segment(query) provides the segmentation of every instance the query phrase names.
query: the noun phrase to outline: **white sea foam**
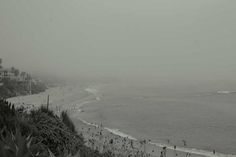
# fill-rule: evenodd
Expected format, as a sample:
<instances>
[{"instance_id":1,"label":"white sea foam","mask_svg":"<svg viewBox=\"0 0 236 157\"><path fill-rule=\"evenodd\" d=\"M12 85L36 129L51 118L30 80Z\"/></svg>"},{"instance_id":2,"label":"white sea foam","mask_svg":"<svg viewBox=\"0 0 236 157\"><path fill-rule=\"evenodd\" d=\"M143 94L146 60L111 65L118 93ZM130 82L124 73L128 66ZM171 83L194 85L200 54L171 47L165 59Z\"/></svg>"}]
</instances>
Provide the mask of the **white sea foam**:
<instances>
[{"instance_id":1,"label":"white sea foam","mask_svg":"<svg viewBox=\"0 0 236 157\"><path fill-rule=\"evenodd\" d=\"M224 90L222 91L217 91L217 94L229 94L236 93L235 91L230 91Z\"/></svg>"},{"instance_id":2,"label":"white sea foam","mask_svg":"<svg viewBox=\"0 0 236 157\"><path fill-rule=\"evenodd\" d=\"M166 147L171 150L181 151L182 152L189 153L193 154L200 155L208 157L236 157L236 155L227 154L217 153L217 151L214 155L213 152L193 148L189 148L179 147L177 146L175 150L174 147L174 146L164 144L160 143L147 142L150 143L148 144L154 145L158 147ZM139 140L134 137L123 132L118 129L113 129L106 127L103 128L115 135L117 135L121 137L127 138L131 140L138 141L136 140ZM84 124L95 127L99 127L99 125L97 124L91 123L84 120L80 118L79 118Z\"/></svg>"},{"instance_id":3,"label":"white sea foam","mask_svg":"<svg viewBox=\"0 0 236 157\"><path fill-rule=\"evenodd\" d=\"M154 145L158 147L167 147L168 149L175 150L188 153L210 157L236 157L236 155L227 154L217 153L213 154L213 152L192 148L176 147L178 148L174 149L174 146L164 144L160 143L157 143L149 142L149 144ZM118 129L113 129L106 127L103 128L110 132L121 137L128 138L128 139L137 141L138 140L134 137L123 132ZM93 94L95 97L97 102L98 101L100 100L100 97L98 95L98 90L94 88L86 88L85 91L86 91ZM97 124L91 123L84 120L80 118L79 118L83 123L91 126L98 127L100 126ZM227 94L234 93L233 91L217 91L218 94ZM85 101L87 102L83 102L81 106L87 103L89 103L89 101ZM81 112L81 109L80 110Z\"/></svg>"},{"instance_id":4,"label":"white sea foam","mask_svg":"<svg viewBox=\"0 0 236 157\"><path fill-rule=\"evenodd\" d=\"M103 129L105 129L110 132L121 137L129 138L129 139L133 140L137 140L137 139L130 135L126 134L122 132L118 129L111 129L106 127Z\"/></svg>"},{"instance_id":5,"label":"white sea foam","mask_svg":"<svg viewBox=\"0 0 236 157\"><path fill-rule=\"evenodd\" d=\"M80 118L77 118L80 120L85 124L90 126L99 127L99 125L96 125L98 124L88 122Z\"/></svg>"},{"instance_id":6,"label":"white sea foam","mask_svg":"<svg viewBox=\"0 0 236 157\"><path fill-rule=\"evenodd\" d=\"M89 93L94 95L96 100L99 101L102 99L100 98L98 89L97 89L93 87L89 87L85 89L84 90Z\"/></svg>"},{"instance_id":7,"label":"white sea foam","mask_svg":"<svg viewBox=\"0 0 236 157\"><path fill-rule=\"evenodd\" d=\"M150 144L160 147L167 147L168 149L180 151L182 152L195 154L198 155L200 155L210 157L236 157L236 155L227 154L217 153L217 152L214 154L212 154L214 153L209 151L192 148L188 148L180 147L177 146L175 150L174 148L174 147L169 145L158 143L156 143L150 142Z\"/></svg>"},{"instance_id":8,"label":"white sea foam","mask_svg":"<svg viewBox=\"0 0 236 157\"><path fill-rule=\"evenodd\" d=\"M89 87L84 90L95 95L97 95L98 91L98 90L92 87Z\"/></svg>"}]
</instances>

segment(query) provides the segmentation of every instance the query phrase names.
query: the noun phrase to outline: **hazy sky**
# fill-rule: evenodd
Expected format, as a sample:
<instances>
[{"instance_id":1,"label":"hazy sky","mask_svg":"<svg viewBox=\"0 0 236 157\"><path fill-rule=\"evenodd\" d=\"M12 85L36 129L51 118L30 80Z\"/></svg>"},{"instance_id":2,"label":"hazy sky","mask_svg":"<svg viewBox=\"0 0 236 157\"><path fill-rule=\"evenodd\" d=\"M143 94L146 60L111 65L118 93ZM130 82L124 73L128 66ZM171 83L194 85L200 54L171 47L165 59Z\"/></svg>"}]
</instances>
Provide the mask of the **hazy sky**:
<instances>
[{"instance_id":1,"label":"hazy sky","mask_svg":"<svg viewBox=\"0 0 236 157\"><path fill-rule=\"evenodd\" d=\"M236 79L236 0L0 0L0 55L3 59L4 65L9 66L14 66L28 71L47 72L72 76L83 75L114 76L124 77L131 76L137 76L146 78L167 79Z\"/></svg>"}]
</instances>

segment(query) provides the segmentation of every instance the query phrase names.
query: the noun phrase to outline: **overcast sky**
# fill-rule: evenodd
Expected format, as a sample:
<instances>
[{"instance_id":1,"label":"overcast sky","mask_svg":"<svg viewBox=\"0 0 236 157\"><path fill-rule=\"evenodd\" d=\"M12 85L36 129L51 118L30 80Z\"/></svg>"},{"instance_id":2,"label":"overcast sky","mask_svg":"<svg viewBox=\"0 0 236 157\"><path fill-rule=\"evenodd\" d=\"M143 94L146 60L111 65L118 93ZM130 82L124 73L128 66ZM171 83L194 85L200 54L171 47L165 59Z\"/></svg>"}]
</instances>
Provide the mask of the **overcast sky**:
<instances>
[{"instance_id":1,"label":"overcast sky","mask_svg":"<svg viewBox=\"0 0 236 157\"><path fill-rule=\"evenodd\" d=\"M232 80L236 78L236 0L0 0L0 56L3 60L4 66L12 66L29 71L44 72L72 76L82 75L115 76L120 77L137 76L141 78L172 79L228 79Z\"/></svg>"}]
</instances>

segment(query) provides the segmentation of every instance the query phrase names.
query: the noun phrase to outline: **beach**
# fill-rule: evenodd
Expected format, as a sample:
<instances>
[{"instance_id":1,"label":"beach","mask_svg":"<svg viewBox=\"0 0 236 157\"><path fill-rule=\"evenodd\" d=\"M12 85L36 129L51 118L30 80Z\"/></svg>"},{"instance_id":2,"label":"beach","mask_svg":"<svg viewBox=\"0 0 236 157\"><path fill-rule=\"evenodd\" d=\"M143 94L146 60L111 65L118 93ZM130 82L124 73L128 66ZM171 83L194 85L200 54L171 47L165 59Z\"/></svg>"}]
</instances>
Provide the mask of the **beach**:
<instances>
[{"instance_id":1,"label":"beach","mask_svg":"<svg viewBox=\"0 0 236 157\"><path fill-rule=\"evenodd\" d=\"M99 93L99 86L91 85L93 86L68 86L51 88L45 92L39 94L26 96L23 96L7 99L18 106L22 105L30 109L38 107L46 104L48 94L50 97L50 104L49 108L59 115L61 111L66 110L69 114L76 126L78 132L84 135L85 141L88 146L101 152L110 150L113 152L127 156L130 154L134 155L137 154L141 155L144 154L148 156L160 156L164 154L169 157L183 156L187 157L194 156L198 157L203 156L207 156L211 157L222 156L235 157L235 155L228 155L220 153L191 148L185 147L176 146L171 144L165 143L158 143L154 142L151 138L139 138L128 135L122 131L118 129L112 129L112 127L108 126L101 122L89 122L84 120L81 115L90 114L86 108L86 106L89 106L94 103L98 102L102 102L103 93Z\"/></svg>"}]
</instances>

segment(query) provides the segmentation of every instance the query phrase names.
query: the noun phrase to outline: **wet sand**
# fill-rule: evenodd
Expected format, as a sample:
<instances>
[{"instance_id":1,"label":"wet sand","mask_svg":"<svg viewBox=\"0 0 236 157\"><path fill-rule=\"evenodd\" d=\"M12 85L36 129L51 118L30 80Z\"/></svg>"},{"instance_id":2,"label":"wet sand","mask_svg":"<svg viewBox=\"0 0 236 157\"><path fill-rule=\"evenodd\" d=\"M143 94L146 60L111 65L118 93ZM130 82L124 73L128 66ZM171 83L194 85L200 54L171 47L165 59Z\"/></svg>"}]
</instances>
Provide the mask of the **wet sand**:
<instances>
[{"instance_id":1,"label":"wet sand","mask_svg":"<svg viewBox=\"0 0 236 157\"><path fill-rule=\"evenodd\" d=\"M166 151L163 150L164 144L163 147L156 146L155 144L151 144L151 141L146 140L146 142L139 140L130 139L127 137L122 137L118 135L112 133L105 128L101 126L95 125L97 124L91 125L85 124L83 121L73 116L71 116L73 121L76 126L78 133L80 133L84 136L87 147L88 146L101 152L105 152L110 150L110 151L115 153L116 155L131 156L136 156L134 155L142 156L161 157L161 152L166 152L166 156L169 157L175 157L179 156L184 157L200 157L205 155L191 154L193 153L183 152L178 150L178 146L176 149L172 148L166 148Z\"/></svg>"}]
</instances>

